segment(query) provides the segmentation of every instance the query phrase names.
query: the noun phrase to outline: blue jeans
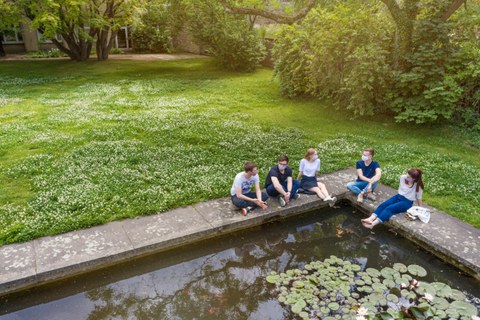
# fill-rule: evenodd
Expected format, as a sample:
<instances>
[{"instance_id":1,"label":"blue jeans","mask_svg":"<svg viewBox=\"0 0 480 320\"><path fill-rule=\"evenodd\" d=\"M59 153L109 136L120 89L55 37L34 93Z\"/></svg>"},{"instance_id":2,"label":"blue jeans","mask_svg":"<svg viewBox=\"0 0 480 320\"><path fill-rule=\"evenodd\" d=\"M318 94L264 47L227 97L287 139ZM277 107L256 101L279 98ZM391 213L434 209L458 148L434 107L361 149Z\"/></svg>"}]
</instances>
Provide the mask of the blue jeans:
<instances>
[{"instance_id":1,"label":"blue jeans","mask_svg":"<svg viewBox=\"0 0 480 320\"><path fill-rule=\"evenodd\" d=\"M354 182L350 182L347 184L347 188L355 194L357 195L361 193L362 191L366 193L367 193L367 190L368 182L364 181L356 181ZM379 182L379 180L372 185L372 193L377 186Z\"/></svg>"},{"instance_id":2,"label":"blue jeans","mask_svg":"<svg viewBox=\"0 0 480 320\"><path fill-rule=\"evenodd\" d=\"M402 195L396 194L396 195L383 202L374 212L380 222L384 222L394 215L406 211L413 206L414 201L409 200Z\"/></svg>"},{"instance_id":3,"label":"blue jeans","mask_svg":"<svg viewBox=\"0 0 480 320\"><path fill-rule=\"evenodd\" d=\"M235 195L231 197L232 203L236 206L240 208L244 208L251 207L253 210L259 206L253 202L244 200L239 198ZM244 194L244 195L250 198L255 198L256 200L257 196L255 192L250 192L246 194ZM265 202L269 197L265 192L262 192L262 201Z\"/></svg>"},{"instance_id":4,"label":"blue jeans","mask_svg":"<svg viewBox=\"0 0 480 320\"><path fill-rule=\"evenodd\" d=\"M291 199L295 198L297 191L300 186L300 182L297 180L292 180L292 188L290 196L290 200ZM277 196L280 194L275 188L273 183L266 187L267 194L272 197ZM280 183L284 190L285 191L287 192L287 182L282 182L284 183Z\"/></svg>"}]
</instances>

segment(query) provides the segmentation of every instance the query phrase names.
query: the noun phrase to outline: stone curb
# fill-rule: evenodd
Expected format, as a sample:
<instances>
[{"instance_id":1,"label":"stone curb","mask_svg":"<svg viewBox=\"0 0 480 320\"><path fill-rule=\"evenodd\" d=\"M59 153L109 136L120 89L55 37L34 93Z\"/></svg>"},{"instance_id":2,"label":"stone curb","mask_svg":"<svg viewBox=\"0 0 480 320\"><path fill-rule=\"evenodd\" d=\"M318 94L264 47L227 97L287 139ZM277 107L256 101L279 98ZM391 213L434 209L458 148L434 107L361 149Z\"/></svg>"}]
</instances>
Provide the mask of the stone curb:
<instances>
[{"instance_id":1,"label":"stone curb","mask_svg":"<svg viewBox=\"0 0 480 320\"><path fill-rule=\"evenodd\" d=\"M269 208L265 211L257 210L245 217L232 207L229 197L217 199L153 215L113 222L87 229L74 231L60 235L40 238L30 242L8 245L0 247L0 296L87 272L117 264L124 261L230 233L328 206L328 204L314 196L302 195L300 199L294 201L288 206L281 208L276 199L269 199ZM477 245L480 241L480 230L431 207L432 218L428 225L417 221L407 221L402 214L393 217L388 225L400 233L441 258L480 280L480 256ZM382 185L377 188L377 202L367 201L360 205L356 203L356 197L345 189L346 183L354 180L356 174L353 168L321 176L320 180L326 183L328 190L342 200L350 202L363 212L370 213L382 201L397 192L393 189Z\"/></svg>"}]
</instances>

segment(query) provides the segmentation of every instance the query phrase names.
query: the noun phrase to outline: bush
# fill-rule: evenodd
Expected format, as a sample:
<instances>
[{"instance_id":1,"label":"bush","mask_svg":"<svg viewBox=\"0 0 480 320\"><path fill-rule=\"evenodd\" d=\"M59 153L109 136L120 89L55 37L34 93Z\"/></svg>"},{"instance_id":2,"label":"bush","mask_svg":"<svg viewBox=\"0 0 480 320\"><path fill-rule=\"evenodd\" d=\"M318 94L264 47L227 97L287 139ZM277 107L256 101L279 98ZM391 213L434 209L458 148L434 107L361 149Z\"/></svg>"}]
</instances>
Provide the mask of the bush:
<instances>
[{"instance_id":1,"label":"bush","mask_svg":"<svg viewBox=\"0 0 480 320\"><path fill-rule=\"evenodd\" d=\"M180 28L183 23L182 14L183 10L181 10L179 2L175 1L154 0L149 2L148 9L134 25L132 36L132 40L134 44L134 50L138 52L164 53L173 51L173 45L172 40L174 36Z\"/></svg>"},{"instance_id":2,"label":"bush","mask_svg":"<svg viewBox=\"0 0 480 320\"><path fill-rule=\"evenodd\" d=\"M62 57L66 57L67 55L58 49L54 48L51 48L53 49L38 51L32 51L25 54L26 57L33 58L51 58Z\"/></svg>"},{"instance_id":3,"label":"bush","mask_svg":"<svg viewBox=\"0 0 480 320\"><path fill-rule=\"evenodd\" d=\"M275 74L279 77L283 93L291 97L296 95L307 94L315 97L333 99L337 107L344 107L351 110L356 114L372 114L377 106L384 102L385 88L391 76L388 65L388 31L384 28L378 28L378 25L388 26L388 21L381 15L377 13L378 7L371 7L353 8L346 5L341 5L329 10L324 10L313 9L301 24L284 27L277 39L274 47L275 67Z\"/></svg>"},{"instance_id":4,"label":"bush","mask_svg":"<svg viewBox=\"0 0 480 320\"><path fill-rule=\"evenodd\" d=\"M265 45L250 22L243 16L229 14L224 11L223 7L217 4L200 1L191 2L195 9L188 12L195 13L189 16L188 28L197 43L203 46L207 46L210 54L217 58L220 64L227 69L237 71L252 71L256 69L264 58L266 53Z\"/></svg>"}]
</instances>

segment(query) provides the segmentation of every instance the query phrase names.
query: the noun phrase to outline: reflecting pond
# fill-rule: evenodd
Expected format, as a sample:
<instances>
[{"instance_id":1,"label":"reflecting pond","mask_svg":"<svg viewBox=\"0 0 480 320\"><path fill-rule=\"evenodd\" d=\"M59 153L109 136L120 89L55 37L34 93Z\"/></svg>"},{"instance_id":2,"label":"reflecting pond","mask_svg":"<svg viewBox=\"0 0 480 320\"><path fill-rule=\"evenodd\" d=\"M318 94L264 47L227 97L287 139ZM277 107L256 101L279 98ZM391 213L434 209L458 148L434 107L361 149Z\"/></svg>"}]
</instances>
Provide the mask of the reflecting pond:
<instances>
[{"instance_id":1,"label":"reflecting pond","mask_svg":"<svg viewBox=\"0 0 480 320\"><path fill-rule=\"evenodd\" d=\"M266 283L265 278L270 272L298 268L314 260L322 260L332 255L369 267L380 268L391 266L396 262L421 265L429 272L424 281L440 281L465 292L478 307L480 294L480 282L462 273L382 226L372 232L363 228L359 222L360 214L352 214L353 208L346 206L341 208L317 211L283 221L270 223L252 229L124 263L114 267L0 298L0 320L21 319L49 320L104 319L292 319L291 313L278 302L270 284Z\"/></svg>"}]
</instances>

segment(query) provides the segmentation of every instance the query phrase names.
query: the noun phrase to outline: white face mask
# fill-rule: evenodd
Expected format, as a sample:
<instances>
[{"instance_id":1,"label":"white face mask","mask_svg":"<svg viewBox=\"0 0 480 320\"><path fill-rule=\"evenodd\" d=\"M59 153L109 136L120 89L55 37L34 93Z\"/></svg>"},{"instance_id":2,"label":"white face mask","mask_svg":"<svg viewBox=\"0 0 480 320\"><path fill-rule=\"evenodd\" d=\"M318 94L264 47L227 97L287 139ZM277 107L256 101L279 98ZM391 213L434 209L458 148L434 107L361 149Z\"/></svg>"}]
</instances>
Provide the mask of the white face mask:
<instances>
[{"instance_id":1,"label":"white face mask","mask_svg":"<svg viewBox=\"0 0 480 320\"><path fill-rule=\"evenodd\" d=\"M369 159L369 157L364 155L362 155L362 161L368 161Z\"/></svg>"},{"instance_id":2,"label":"white face mask","mask_svg":"<svg viewBox=\"0 0 480 320\"><path fill-rule=\"evenodd\" d=\"M314 160L312 161L316 161L318 159L318 155L313 155L312 159Z\"/></svg>"},{"instance_id":3,"label":"white face mask","mask_svg":"<svg viewBox=\"0 0 480 320\"><path fill-rule=\"evenodd\" d=\"M287 165L279 164L278 165L279 170L283 170L282 171L286 169Z\"/></svg>"}]
</instances>

